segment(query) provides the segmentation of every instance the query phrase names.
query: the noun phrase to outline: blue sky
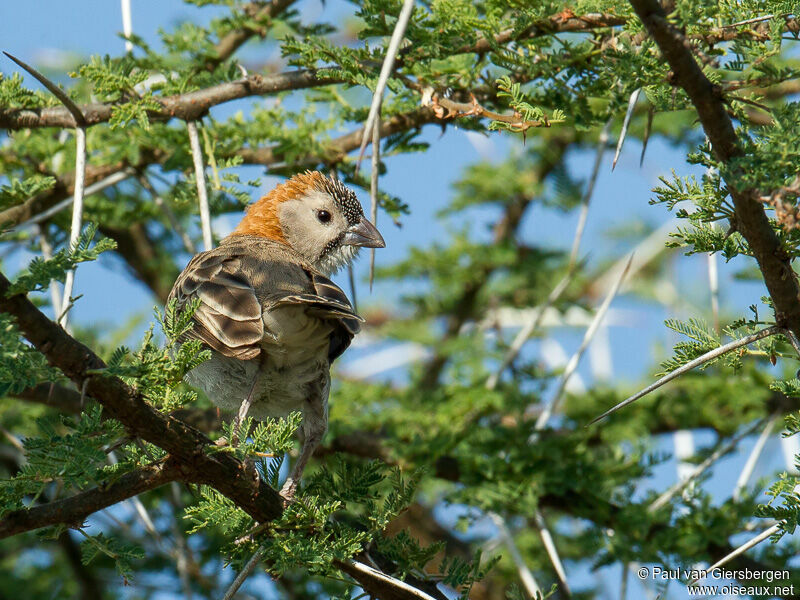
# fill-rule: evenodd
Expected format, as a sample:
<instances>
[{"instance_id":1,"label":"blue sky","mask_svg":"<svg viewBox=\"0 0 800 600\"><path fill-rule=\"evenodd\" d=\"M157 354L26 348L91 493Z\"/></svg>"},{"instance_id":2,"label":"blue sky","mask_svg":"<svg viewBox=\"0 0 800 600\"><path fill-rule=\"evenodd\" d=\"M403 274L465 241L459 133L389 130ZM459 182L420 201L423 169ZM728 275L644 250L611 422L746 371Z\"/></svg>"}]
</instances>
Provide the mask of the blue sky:
<instances>
[{"instance_id":1,"label":"blue sky","mask_svg":"<svg viewBox=\"0 0 800 600\"><path fill-rule=\"evenodd\" d=\"M382 188L403 198L411 207L411 214L403 218L403 228L395 228L384 214L378 221L388 246L378 253L377 264L388 265L404 257L409 247L428 244L461 223L437 221L435 216L451 195L451 187L465 165L484 158L498 160L521 146L522 140L494 134L483 138L451 126L442 136L440 128L429 126L423 134L431 149L424 154L390 157L386 162L389 171L381 180ZM0 48L36 65L59 66L65 54L82 57L123 51L119 2L29 0L25 2L4 2L0 8ZM673 167L679 174L696 173L685 161L683 152L656 138L651 141L643 165L639 167L640 144L628 139L615 172L611 171L612 150L606 151L591 206L581 253L593 264L621 257L637 243L635 236L622 242L607 236L610 228L629 227L633 232L637 223L654 229L670 218L664 207L648 205L659 175L668 175ZM614 381L640 382L650 375L657 360L669 353L674 339L662 324L665 317L686 317L701 310L708 314L707 262L704 256L684 257L676 262L671 283L682 303L667 310L663 305L636 300L623 294L611 307L626 325L610 327L607 335ZM80 266L76 280L76 292L84 294L72 313L75 321L83 323L100 322L119 323L138 313L148 322L155 300L122 269L121 261L105 258L97 263ZM211 19L220 9L187 6L177 0L132 0L133 32L157 46L157 30L185 19ZM571 242L577 214L561 215L534 208L522 226L523 237L540 245L568 247ZM719 260L722 315L743 316L748 305L758 302L765 291L760 284L738 282L731 277L743 264L727 265ZM363 304L394 303L397 292L396 285L378 285L371 296L366 285L367 261L365 254L357 265L359 301ZM708 485L718 489L731 490L753 439L743 445L744 454L734 455L720 463ZM352 11L351 5L336 1L321 2L305 0L298 7L309 21L320 15L333 22ZM558 328L551 333L568 357L578 347L584 331L577 328ZM784 462L777 437L770 442L760 464L759 475L783 468ZM595 155L588 150L574 153L568 163L575 176L588 177ZM675 480L675 462L660 467L651 483L661 490ZM215 109L219 117L253 105L251 99ZM253 46L244 48L244 60L276 60L275 52L264 58ZM592 381L591 359L587 355L577 373L585 381ZM18 70L4 56L0 61L0 69L5 75ZM713 441L712 435L701 432L694 441L698 447ZM663 438L660 449L672 452L672 438ZM260 177L260 168L247 168L245 178ZM484 211L472 214L477 224L491 216ZM264 192L277 180L264 176ZM619 589L617 583L609 583L610 593ZM531 346L532 353L542 350L541 344ZM364 355L354 348L352 360ZM609 574L609 582L618 580L618 575ZM631 584L630 594L636 593L636 583ZM360 193L365 206L369 198ZM345 288L346 277L338 280Z\"/></svg>"}]
</instances>

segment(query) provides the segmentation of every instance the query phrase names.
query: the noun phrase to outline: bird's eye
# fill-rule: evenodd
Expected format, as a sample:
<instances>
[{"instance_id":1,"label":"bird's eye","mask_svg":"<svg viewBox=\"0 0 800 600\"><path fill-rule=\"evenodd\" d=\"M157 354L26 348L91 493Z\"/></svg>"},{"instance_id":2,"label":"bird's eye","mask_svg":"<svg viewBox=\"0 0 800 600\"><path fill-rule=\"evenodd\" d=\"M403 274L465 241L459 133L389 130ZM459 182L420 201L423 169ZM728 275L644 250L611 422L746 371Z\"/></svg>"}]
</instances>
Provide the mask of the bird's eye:
<instances>
[{"instance_id":1,"label":"bird's eye","mask_svg":"<svg viewBox=\"0 0 800 600\"><path fill-rule=\"evenodd\" d=\"M323 223L328 223L331 219L331 215L328 211L324 210L319 210L317 213L318 220Z\"/></svg>"}]
</instances>

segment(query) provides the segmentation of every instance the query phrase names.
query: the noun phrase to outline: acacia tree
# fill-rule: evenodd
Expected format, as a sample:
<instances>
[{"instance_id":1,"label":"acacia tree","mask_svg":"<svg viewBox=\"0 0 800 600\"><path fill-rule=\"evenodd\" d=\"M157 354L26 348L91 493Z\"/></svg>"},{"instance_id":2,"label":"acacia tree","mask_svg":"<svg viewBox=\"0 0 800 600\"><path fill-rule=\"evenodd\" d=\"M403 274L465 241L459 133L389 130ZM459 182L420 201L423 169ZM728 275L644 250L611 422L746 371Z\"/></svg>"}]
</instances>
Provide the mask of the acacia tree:
<instances>
[{"instance_id":1,"label":"acacia tree","mask_svg":"<svg viewBox=\"0 0 800 600\"><path fill-rule=\"evenodd\" d=\"M231 597L248 574L267 571L279 597L352 597L357 587L377 599L526 597L540 594L601 596L601 589L568 578L572 567L656 563L674 568L722 562L753 586L771 569L786 569L798 546L790 537L800 517L797 478L784 474L769 487L770 503L759 503L764 486L715 497L696 483L747 436L785 418L788 432L798 433L800 289L791 261L800 253L797 204L797 61L791 55L800 28L792 3L773 0L730 2L581 0L566 8L561 3L368 1L352 4L356 28L305 20L291 0L256 2L192 0L190 5L227 5L228 13L208 23L187 22L161 34L163 48L156 50L131 33L131 51L78 63L66 90L37 75L47 88L23 85L24 62L6 63L0 85L2 246L39 255L26 267L0 275L0 379L4 479L0 486L1 590L24 598L111 597L154 597L165 591L200 597ZM455 126L509 139L518 150L503 160L466 165L445 213L452 216L490 207L496 215L489 237L468 228L410 253L406 260L377 272L378 279L418 282L397 306L367 308L367 330L382 339L412 342L427 349L398 385L337 378L328 435L293 504L284 509L278 495L281 457L292 448L297 418L256 425L248 441L234 449L212 443L229 425L181 377L207 354L189 343L173 358L166 349L187 325L167 306L158 317L166 343L150 331L137 349L112 346L113 333L69 323L76 265L110 251L161 304L189 254L212 244L211 217L241 211L259 182L240 180L241 166L254 165L281 177L312 168L333 171L350 185L370 192L374 206L399 222L415 202L381 192L380 178L396 155L425 151L424 129ZM549 369L526 344L546 334L542 314L589 307L594 313L584 339L588 343L625 276L637 279L631 294L649 296L666 263L623 260L608 270L581 260L580 241L594 181L575 178L567 159L581 149L606 149L610 128L618 138L661 136L685 148L689 162L707 168L700 181L665 175L653 199L685 221L664 242L692 253L717 254L764 282L763 307L711 327L700 318L666 323L685 337L642 394L651 396L588 429L585 424L632 392L623 385L597 385L578 395L565 392L585 343L563 370ZM660 493L632 494L663 458L651 453L653 436L696 427L714 430L717 442L699 452L693 477ZM571 251L539 245L522 235L521 224L532 208L577 214L579 224ZM443 504L469 507L458 526L490 516L505 545L492 548L478 534L467 538L434 517ZM281 47L282 64L241 67L237 54L244 44ZM257 99L245 115L219 116L226 102ZM521 331L507 331L501 316L510 311L524 316ZM759 545L745 553L733 553L747 530ZM226 562L241 574L234 585L219 573ZM114 508L133 501L135 517Z\"/></svg>"}]
</instances>

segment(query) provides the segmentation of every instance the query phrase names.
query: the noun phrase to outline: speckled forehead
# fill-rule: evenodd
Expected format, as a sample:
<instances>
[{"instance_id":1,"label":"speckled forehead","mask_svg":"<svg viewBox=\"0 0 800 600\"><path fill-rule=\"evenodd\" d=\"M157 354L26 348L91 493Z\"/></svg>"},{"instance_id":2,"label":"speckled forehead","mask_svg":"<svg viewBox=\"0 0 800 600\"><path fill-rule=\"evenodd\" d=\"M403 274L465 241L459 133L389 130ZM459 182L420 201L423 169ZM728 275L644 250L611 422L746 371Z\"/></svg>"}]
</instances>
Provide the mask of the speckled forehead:
<instances>
[{"instance_id":1,"label":"speckled forehead","mask_svg":"<svg viewBox=\"0 0 800 600\"><path fill-rule=\"evenodd\" d=\"M358 223L363 216L363 210L354 192L347 188L338 180L323 177L320 181L321 186L321 190L330 195L345 217L349 225L354 225Z\"/></svg>"}]
</instances>

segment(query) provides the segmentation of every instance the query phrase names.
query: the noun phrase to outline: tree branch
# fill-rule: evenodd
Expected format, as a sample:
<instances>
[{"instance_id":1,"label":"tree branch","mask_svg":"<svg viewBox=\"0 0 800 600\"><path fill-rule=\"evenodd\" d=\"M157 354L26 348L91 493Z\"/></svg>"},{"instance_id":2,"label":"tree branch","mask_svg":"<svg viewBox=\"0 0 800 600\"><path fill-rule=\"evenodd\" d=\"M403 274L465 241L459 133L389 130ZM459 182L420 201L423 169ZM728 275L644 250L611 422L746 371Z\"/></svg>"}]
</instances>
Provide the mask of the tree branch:
<instances>
[{"instance_id":1,"label":"tree branch","mask_svg":"<svg viewBox=\"0 0 800 600\"><path fill-rule=\"evenodd\" d=\"M206 62L206 68L211 71L234 54L243 44L256 35L265 36L267 32L262 28L258 29L250 27L244 27L230 32L221 39L215 48L218 56ZM244 6L244 12L252 19L256 21L262 21L270 19L285 11L296 0L273 0L265 4L261 2L253 2Z\"/></svg>"},{"instance_id":2,"label":"tree branch","mask_svg":"<svg viewBox=\"0 0 800 600\"><path fill-rule=\"evenodd\" d=\"M181 470L176 461L169 460L139 468L125 474L106 486L100 486L60 500L53 501L26 509L17 510L6 513L0 521L0 539L35 529L61 524L65 524L74 527L80 527L86 518L93 513L149 490L154 489L169 482L181 479Z\"/></svg>"},{"instance_id":3,"label":"tree branch","mask_svg":"<svg viewBox=\"0 0 800 600\"><path fill-rule=\"evenodd\" d=\"M57 367L80 387L85 385L86 393L100 403L109 416L120 421L130 434L157 445L171 455L181 466L184 480L209 485L231 499L243 510L257 521L267 521L277 518L282 512L283 503L279 494L260 479L252 477L241 461L226 453L214 452L216 448L206 436L171 415L164 415L145 402L137 392L118 378L99 373L106 365L94 352L73 338L36 308L24 295L7 296L10 282L0 272L0 310L14 316L23 334L48 360L51 365Z\"/></svg>"},{"instance_id":4,"label":"tree branch","mask_svg":"<svg viewBox=\"0 0 800 600\"><path fill-rule=\"evenodd\" d=\"M317 77L315 70L297 70L265 76L254 74L237 81L229 82L182 94L161 98L155 98L162 106L161 110L148 112L148 116L151 121L168 121L174 118L179 118L187 121L202 118L211 107L234 100L248 97L272 94L283 91L295 90L341 82L341 80ZM55 127L66 128L75 127L75 119L65 107L49 107L40 109L19 108L9 109L0 108L0 128L13 130L27 128ZM106 122L111 118L115 103L91 103L79 107L85 118L87 127Z\"/></svg>"},{"instance_id":5,"label":"tree branch","mask_svg":"<svg viewBox=\"0 0 800 600\"><path fill-rule=\"evenodd\" d=\"M666 15L657 0L631 0L631 4L648 31L655 41L673 72L675 81L684 89L695 107L704 130L710 141L715 155L720 161L728 163L743 155L731 120L726 110L719 88L710 82L696 61L686 39L681 32L668 21ZM796 334L800 334L800 287L787 255L770 223L763 206L759 201L760 194L755 190L739 190L729 176L726 181L735 208L737 229L745 238L757 261L774 304L778 324L787 327Z\"/></svg>"}]
</instances>

